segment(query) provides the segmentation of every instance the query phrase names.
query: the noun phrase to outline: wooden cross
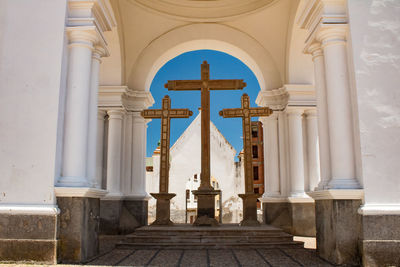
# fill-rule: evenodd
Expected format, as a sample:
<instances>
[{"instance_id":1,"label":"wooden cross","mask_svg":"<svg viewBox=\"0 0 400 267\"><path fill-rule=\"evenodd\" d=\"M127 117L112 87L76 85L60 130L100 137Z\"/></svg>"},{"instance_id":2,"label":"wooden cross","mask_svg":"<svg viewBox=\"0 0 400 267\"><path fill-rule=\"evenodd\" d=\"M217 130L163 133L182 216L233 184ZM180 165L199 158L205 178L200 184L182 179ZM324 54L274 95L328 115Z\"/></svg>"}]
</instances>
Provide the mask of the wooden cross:
<instances>
[{"instance_id":1,"label":"wooden cross","mask_svg":"<svg viewBox=\"0 0 400 267\"><path fill-rule=\"evenodd\" d=\"M201 90L201 178L201 182L199 190L213 190L213 189L210 183L210 90L237 90L242 89L247 85L243 81L243 79L223 80L210 80L209 65L205 60L201 66L201 80L171 80L164 86L169 90L181 91L194 90Z\"/></svg>"},{"instance_id":2,"label":"wooden cross","mask_svg":"<svg viewBox=\"0 0 400 267\"><path fill-rule=\"evenodd\" d=\"M244 158L245 194L238 194L243 200L243 219L240 224L243 226L256 226L260 225L257 219L257 200L260 195L254 193L252 162L252 149L251 138L252 134L251 127L251 117L255 117L268 116L272 114L272 110L267 107L250 108L250 99L247 94L243 94L241 98L241 108L224 109L218 113L225 118L241 117L242 119L243 136Z\"/></svg>"},{"instance_id":3,"label":"wooden cross","mask_svg":"<svg viewBox=\"0 0 400 267\"><path fill-rule=\"evenodd\" d=\"M169 159L170 137L170 120L173 118L186 118L191 117L193 113L188 109L171 109L171 100L167 94L162 100L162 109L150 109L141 111L141 116L147 119L161 119L161 140L160 163L160 183L159 187L160 193L168 193L169 181Z\"/></svg>"}]
</instances>

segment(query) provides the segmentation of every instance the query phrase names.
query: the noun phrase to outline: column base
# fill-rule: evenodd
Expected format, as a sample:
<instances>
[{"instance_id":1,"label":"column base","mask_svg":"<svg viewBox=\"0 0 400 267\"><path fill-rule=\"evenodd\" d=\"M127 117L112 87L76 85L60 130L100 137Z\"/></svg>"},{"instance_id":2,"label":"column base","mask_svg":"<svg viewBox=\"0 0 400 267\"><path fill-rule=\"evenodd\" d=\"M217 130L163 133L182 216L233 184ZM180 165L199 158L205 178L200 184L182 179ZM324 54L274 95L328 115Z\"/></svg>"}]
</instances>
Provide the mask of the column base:
<instances>
[{"instance_id":1,"label":"column base","mask_svg":"<svg viewBox=\"0 0 400 267\"><path fill-rule=\"evenodd\" d=\"M257 219L257 199L262 195L258 194L250 193L244 193L246 194L241 194L237 195L243 200L243 219L240 223L241 226L260 226L260 222Z\"/></svg>"},{"instance_id":2,"label":"column base","mask_svg":"<svg viewBox=\"0 0 400 267\"><path fill-rule=\"evenodd\" d=\"M221 192L218 190L193 190L192 193L196 196L198 200L197 205L197 217L194 223L192 224L195 226L215 226L219 225L218 221L215 218L215 197Z\"/></svg>"},{"instance_id":3,"label":"column base","mask_svg":"<svg viewBox=\"0 0 400 267\"><path fill-rule=\"evenodd\" d=\"M173 193L151 193L150 195L154 197L157 200L156 205L156 220L150 225L173 225L173 223L170 219L170 200L177 195Z\"/></svg>"},{"instance_id":4,"label":"column base","mask_svg":"<svg viewBox=\"0 0 400 267\"><path fill-rule=\"evenodd\" d=\"M315 199L317 242L317 252L319 256L334 264L341 265L359 265L361 261L361 257L358 246L361 228L361 216L356 212L362 203L360 190L326 190L311 192L308 194ZM343 198L347 196L347 200Z\"/></svg>"},{"instance_id":5,"label":"column base","mask_svg":"<svg viewBox=\"0 0 400 267\"><path fill-rule=\"evenodd\" d=\"M261 198L263 213L263 223L274 226L283 229L285 232L290 233L292 232L292 221L290 209L290 205L287 198L266 198Z\"/></svg>"},{"instance_id":6,"label":"column base","mask_svg":"<svg viewBox=\"0 0 400 267\"><path fill-rule=\"evenodd\" d=\"M362 231L360 244L360 248L362 255L363 266L400 266L400 257L399 253L400 249L400 206L395 207L394 214L389 213L393 207L389 206L373 207L374 211L363 209L369 205L367 205L358 210L362 215Z\"/></svg>"},{"instance_id":7,"label":"column base","mask_svg":"<svg viewBox=\"0 0 400 267\"><path fill-rule=\"evenodd\" d=\"M25 212L21 210L21 207L15 207L20 210L18 212L14 212L12 206L7 206L7 211L1 211L0 216L0 261L31 261L49 264L57 264L57 247L58 243L57 238L58 226L58 211L51 211L47 214L35 214L28 210Z\"/></svg>"},{"instance_id":8,"label":"column base","mask_svg":"<svg viewBox=\"0 0 400 267\"><path fill-rule=\"evenodd\" d=\"M80 263L92 258L98 254L99 250L98 236L100 212L100 202L99 198L83 197L66 197L57 197L57 203L61 211L60 216L60 226L58 252L58 260L64 263Z\"/></svg>"}]
</instances>

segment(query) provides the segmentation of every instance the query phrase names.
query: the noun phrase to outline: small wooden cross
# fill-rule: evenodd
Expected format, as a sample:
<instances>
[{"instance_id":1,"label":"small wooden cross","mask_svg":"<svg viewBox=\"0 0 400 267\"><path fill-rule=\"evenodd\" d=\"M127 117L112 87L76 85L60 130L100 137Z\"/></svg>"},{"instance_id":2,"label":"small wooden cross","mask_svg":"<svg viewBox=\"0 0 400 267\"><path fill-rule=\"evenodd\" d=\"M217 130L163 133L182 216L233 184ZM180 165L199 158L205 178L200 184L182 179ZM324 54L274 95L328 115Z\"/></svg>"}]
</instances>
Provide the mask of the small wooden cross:
<instances>
[{"instance_id":1,"label":"small wooden cross","mask_svg":"<svg viewBox=\"0 0 400 267\"><path fill-rule=\"evenodd\" d=\"M150 109L141 111L141 116L147 119L161 119L161 140L160 163L160 183L159 187L160 193L168 193L169 181L169 160L170 138L170 120L173 118L189 118L193 113L188 109L171 109L171 100L167 94L162 100L162 109Z\"/></svg>"},{"instance_id":2,"label":"small wooden cross","mask_svg":"<svg viewBox=\"0 0 400 267\"><path fill-rule=\"evenodd\" d=\"M259 195L254 193L252 164L251 123L251 117L255 117L268 116L272 114L272 110L267 107L250 108L250 99L247 94L243 94L241 98L241 108L224 109L218 114L226 118L242 117L243 136L244 158L245 194L238 195L243 199L243 214L244 218L240 225L258 225L257 216L257 206L256 202Z\"/></svg>"}]
</instances>

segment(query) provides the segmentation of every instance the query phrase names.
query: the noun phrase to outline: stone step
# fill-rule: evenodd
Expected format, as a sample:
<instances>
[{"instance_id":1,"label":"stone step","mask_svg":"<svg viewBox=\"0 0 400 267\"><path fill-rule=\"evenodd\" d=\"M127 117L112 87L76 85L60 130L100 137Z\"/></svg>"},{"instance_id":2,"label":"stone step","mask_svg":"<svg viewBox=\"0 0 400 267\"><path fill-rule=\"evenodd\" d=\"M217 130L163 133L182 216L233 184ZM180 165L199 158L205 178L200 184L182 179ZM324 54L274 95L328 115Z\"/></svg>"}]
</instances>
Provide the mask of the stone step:
<instances>
[{"instance_id":1,"label":"stone step","mask_svg":"<svg viewBox=\"0 0 400 267\"><path fill-rule=\"evenodd\" d=\"M290 242L285 242L251 243L238 243L236 242L232 243L228 242L224 243L173 243L175 242L167 243L128 243L122 242L116 245L118 248L127 249L181 249L219 249L252 248L303 248L304 242L292 241Z\"/></svg>"},{"instance_id":2,"label":"stone step","mask_svg":"<svg viewBox=\"0 0 400 267\"><path fill-rule=\"evenodd\" d=\"M139 236L131 235L126 238L125 242L140 243L166 243L170 242L187 243L189 242L194 243L219 243L228 242L235 243L233 242L246 243L254 243L277 242L285 241L287 242L294 241L290 235L270 235L248 236L209 236L205 235L199 236L182 236L178 235L160 236Z\"/></svg>"}]
</instances>

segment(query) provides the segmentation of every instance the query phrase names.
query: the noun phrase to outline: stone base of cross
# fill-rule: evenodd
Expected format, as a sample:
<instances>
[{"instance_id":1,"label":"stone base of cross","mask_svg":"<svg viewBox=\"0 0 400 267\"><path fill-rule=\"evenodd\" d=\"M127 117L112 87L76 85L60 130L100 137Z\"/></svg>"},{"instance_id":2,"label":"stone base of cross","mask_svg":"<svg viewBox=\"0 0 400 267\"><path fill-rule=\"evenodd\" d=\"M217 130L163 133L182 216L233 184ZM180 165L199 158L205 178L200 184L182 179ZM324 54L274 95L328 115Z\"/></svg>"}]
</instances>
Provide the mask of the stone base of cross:
<instances>
[{"instance_id":1,"label":"stone base of cross","mask_svg":"<svg viewBox=\"0 0 400 267\"><path fill-rule=\"evenodd\" d=\"M261 194L249 193L244 193L246 194L241 194L237 195L243 200L243 219L240 223L241 226L258 226L261 224L260 223L257 219L257 201L260 196L261 198Z\"/></svg>"},{"instance_id":2,"label":"stone base of cross","mask_svg":"<svg viewBox=\"0 0 400 267\"><path fill-rule=\"evenodd\" d=\"M220 190L193 190L192 193L196 196L198 201L197 204L197 218L194 223L193 225L196 226L216 226L220 223L215 219L215 197L220 194Z\"/></svg>"},{"instance_id":3,"label":"stone base of cross","mask_svg":"<svg viewBox=\"0 0 400 267\"><path fill-rule=\"evenodd\" d=\"M173 225L173 223L170 219L170 200L177 195L174 193L150 193L150 195L154 197L157 200L156 205L156 220L150 225Z\"/></svg>"}]
</instances>

